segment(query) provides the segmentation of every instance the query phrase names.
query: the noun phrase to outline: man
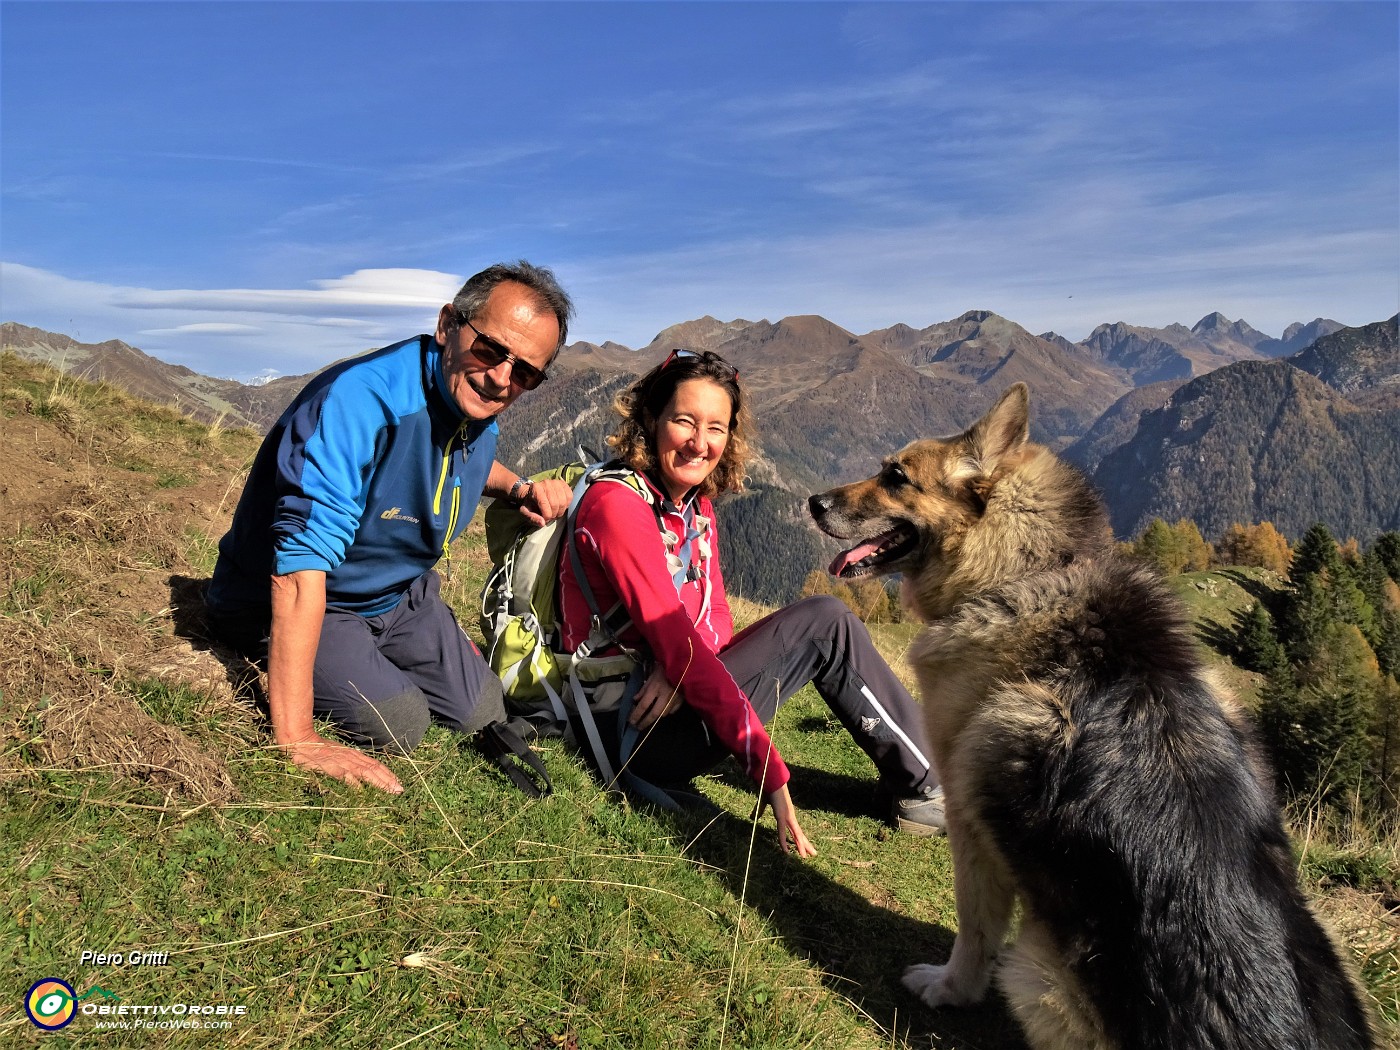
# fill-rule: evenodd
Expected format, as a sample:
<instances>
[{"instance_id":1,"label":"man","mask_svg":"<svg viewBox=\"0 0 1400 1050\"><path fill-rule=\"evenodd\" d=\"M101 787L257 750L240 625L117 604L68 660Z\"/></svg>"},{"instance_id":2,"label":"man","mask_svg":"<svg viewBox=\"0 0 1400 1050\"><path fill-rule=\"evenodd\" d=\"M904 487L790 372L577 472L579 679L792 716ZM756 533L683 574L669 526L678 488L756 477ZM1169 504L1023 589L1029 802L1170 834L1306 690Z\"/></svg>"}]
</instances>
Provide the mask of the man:
<instances>
[{"instance_id":1,"label":"man","mask_svg":"<svg viewBox=\"0 0 1400 1050\"><path fill-rule=\"evenodd\" d=\"M286 410L260 447L229 531L222 539L208 597L209 623L214 634L253 658L267 657L269 707L275 741L298 766L398 793L403 786L388 768L363 750L316 734L312 716L328 717L346 739L380 750L405 753L420 743L431 716L466 734L503 717L501 686L439 595L440 580L433 567L467 525L482 495L518 501L527 517L541 524L565 513L572 493L564 481L529 483L495 460L498 415L525 390L538 386L565 339L573 305L550 271L523 262L495 265L469 279L439 315L435 335L415 337L335 366L313 379Z\"/></svg>"}]
</instances>

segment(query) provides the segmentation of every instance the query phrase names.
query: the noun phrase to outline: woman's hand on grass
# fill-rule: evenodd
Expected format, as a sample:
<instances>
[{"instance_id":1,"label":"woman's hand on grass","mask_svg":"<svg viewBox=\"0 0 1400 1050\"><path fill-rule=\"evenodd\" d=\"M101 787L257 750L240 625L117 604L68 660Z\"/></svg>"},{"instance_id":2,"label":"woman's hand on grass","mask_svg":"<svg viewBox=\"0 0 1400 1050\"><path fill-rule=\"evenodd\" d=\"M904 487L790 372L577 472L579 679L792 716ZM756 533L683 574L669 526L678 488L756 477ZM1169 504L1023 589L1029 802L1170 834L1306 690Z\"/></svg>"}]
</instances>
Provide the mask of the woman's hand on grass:
<instances>
[{"instance_id":1,"label":"woman's hand on grass","mask_svg":"<svg viewBox=\"0 0 1400 1050\"><path fill-rule=\"evenodd\" d=\"M765 796L765 802L773 808L777 825L780 844L784 852L795 852L800 857L808 857L815 856L817 852L800 825L787 786L786 785Z\"/></svg>"}]
</instances>

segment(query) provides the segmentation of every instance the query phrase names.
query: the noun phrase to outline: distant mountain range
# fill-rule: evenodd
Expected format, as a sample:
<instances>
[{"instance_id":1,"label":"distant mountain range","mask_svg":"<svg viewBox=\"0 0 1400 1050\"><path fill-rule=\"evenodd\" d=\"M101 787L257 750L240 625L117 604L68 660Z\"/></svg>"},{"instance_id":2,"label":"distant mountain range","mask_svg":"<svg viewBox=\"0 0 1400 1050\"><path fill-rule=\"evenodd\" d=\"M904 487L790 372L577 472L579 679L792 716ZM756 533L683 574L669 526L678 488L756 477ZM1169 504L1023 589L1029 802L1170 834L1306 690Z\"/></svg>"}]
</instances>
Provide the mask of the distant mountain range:
<instances>
[{"instance_id":1,"label":"distant mountain range","mask_svg":"<svg viewBox=\"0 0 1400 1050\"><path fill-rule=\"evenodd\" d=\"M1115 445L1088 435L1066 453L1091 471L1110 508L1116 534L1135 535L1153 518L1193 520L1208 538L1218 537L1229 524L1268 520L1293 540L1316 522L1325 522L1335 534L1368 541L1381 531L1400 529L1400 352L1397 348L1396 318L1389 321L1332 332L1286 360L1237 362L1180 385L1160 384L1135 393L1154 395L1134 404L1131 395L1105 414L1093 430L1130 436Z\"/></svg>"},{"instance_id":2,"label":"distant mountain range","mask_svg":"<svg viewBox=\"0 0 1400 1050\"><path fill-rule=\"evenodd\" d=\"M550 381L518 402L502 421L501 459L526 472L571 458L580 443L599 452L615 420L609 408L614 393L678 346L719 351L739 368L760 431L750 490L723 512L729 525L726 564L739 592L770 600L788 599L811 566L825 564L825 542L810 526L801 505L810 492L869 473L886 453L916 438L955 432L976 418L1011 382L1024 381L1032 388L1033 436L1082 466L1106 495L1119 536L1135 535L1153 517L1193 519L1211 539L1232 522L1269 520L1294 540L1316 520L1364 540L1400 525L1400 358L1396 345L1396 318L1354 329L1326 319L1290 325L1279 339L1213 312L1189 328L1103 324L1077 344L1051 332L1038 335L988 311L973 311L920 330L901 324L858 336L818 316L724 322L708 316L669 327L643 348L578 342L565 347ZM2 348L179 408L198 418L266 429L309 376L282 377L258 386L211 378L158 361L123 343L80 344L67 337L8 322L0 327Z\"/></svg>"}]
</instances>

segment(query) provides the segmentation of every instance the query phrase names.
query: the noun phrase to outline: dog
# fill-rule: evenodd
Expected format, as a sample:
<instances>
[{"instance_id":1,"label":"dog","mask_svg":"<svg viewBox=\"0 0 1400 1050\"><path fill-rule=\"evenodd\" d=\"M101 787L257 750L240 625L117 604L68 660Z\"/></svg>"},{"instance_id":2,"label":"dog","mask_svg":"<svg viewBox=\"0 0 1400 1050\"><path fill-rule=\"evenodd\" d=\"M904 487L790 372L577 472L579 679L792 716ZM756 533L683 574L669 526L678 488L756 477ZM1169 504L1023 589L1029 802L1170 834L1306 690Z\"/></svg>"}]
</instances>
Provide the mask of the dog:
<instances>
[{"instance_id":1,"label":"dog","mask_svg":"<svg viewBox=\"0 0 1400 1050\"><path fill-rule=\"evenodd\" d=\"M830 566L836 576L902 574L901 599L927 624L911 648L931 745L945 790L959 929L947 964L908 967L903 984L931 1007L978 1003L994 975L1032 1047L1041 1050L1352 1050L1373 1046L1372 1025L1357 986L1301 892L1270 775L1246 721L1200 658L1184 610L1155 574L1116 552L1103 505L1082 474L1028 437L1029 391L1018 383L962 435L912 443L886 460L875 477L812 496L808 507L821 530L850 546ZM1022 915L1014 946L1002 949L1017 899Z\"/></svg>"}]
</instances>

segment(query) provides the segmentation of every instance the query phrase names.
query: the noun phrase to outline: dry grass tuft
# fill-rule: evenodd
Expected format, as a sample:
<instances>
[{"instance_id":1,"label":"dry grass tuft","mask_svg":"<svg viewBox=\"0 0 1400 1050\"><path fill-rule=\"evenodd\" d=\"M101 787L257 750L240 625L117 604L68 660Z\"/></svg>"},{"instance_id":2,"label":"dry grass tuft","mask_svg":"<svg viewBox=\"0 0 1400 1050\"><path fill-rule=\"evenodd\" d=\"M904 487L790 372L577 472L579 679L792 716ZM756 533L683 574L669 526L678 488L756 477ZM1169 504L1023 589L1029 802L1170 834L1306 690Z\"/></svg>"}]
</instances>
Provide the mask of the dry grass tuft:
<instances>
[{"instance_id":1,"label":"dry grass tuft","mask_svg":"<svg viewBox=\"0 0 1400 1050\"><path fill-rule=\"evenodd\" d=\"M35 763L22 761L26 751L43 766L77 770L99 770L199 802L224 803L238 795L225 763L207 752L180 729L159 722L115 686L109 669L80 665L74 658L83 647L84 636L63 624L46 626L9 616L0 622L4 649L0 659L0 694L6 699L0 729L0 780L12 779Z\"/></svg>"},{"instance_id":2,"label":"dry grass tuft","mask_svg":"<svg viewBox=\"0 0 1400 1050\"><path fill-rule=\"evenodd\" d=\"M6 387L0 394L0 406L6 414L33 415L36 407L36 399L33 393L21 387Z\"/></svg>"},{"instance_id":3,"label":"dry grass tuft","mask_svg":"<svg viewBox=\"0 0 1400 1050\"><path fill-rule=\"evenodd\" d=\"M66 702L51 706L42 712L42 751L50 764L61 767L103 771L176 793L195 802L223 804L238 796L225 762L207 753L179 729L156 721L131 699L95 688L87 703Z\"/></svg>"},{"instance_id":4,"label":"dry grass tuft","mask_svg":"<svg viewBox=\"0 0 1400 1050\"><path fill-rule=\"evenodd\" d=\"M1349 953L1361 971L1379 1023L1382 1027L1383 1045L1400 1045L1400 1026L1386 1023L1385 1018L1400 1016L1400 914L1378 894L1361 892L1345 887L1337 887L1315 898L1314 907Z\"/></svg>"},{"instance_id":5,"label":"dry grass tuft","mask_svg":"<svg viewBox=\"0 0 1400 1050\"><path fill-rule=\"evenodd\" d=\"M107 487L95 480L87 480L75 487L62 504L53 510L46 524L50 534L71 544L80 545L86 540L108 545L124 544L128 548L118 553L129 555L134 550L142 561L167 569L180 567L185 542L180 529L172 527L170 510L149 499L132 499L130 494L113 495Z\"/></svg>"}]
</instances>

